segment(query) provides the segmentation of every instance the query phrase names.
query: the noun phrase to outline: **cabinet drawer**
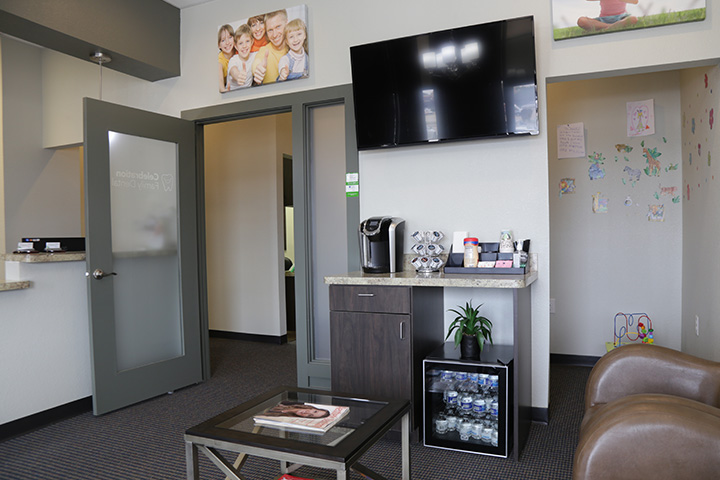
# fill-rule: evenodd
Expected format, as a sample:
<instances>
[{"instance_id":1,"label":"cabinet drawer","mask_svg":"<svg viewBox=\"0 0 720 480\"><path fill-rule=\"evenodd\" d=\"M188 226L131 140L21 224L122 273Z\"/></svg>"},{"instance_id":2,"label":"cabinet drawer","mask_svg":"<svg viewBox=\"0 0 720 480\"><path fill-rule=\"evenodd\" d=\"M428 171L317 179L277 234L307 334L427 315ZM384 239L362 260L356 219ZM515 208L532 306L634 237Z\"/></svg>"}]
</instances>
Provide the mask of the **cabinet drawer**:
<instances>
[{"instance_id":1,"label":"cabinet drawer","mask_svg":"<svg viewBox=\"0 0 720 480\"><path fill-rule=\"evenodd\" d=\"M411 313L411 287L364 286L356 285L349 286L343 285L330 285L330 310L379 313Z\"/></svg>"}]
</instances>

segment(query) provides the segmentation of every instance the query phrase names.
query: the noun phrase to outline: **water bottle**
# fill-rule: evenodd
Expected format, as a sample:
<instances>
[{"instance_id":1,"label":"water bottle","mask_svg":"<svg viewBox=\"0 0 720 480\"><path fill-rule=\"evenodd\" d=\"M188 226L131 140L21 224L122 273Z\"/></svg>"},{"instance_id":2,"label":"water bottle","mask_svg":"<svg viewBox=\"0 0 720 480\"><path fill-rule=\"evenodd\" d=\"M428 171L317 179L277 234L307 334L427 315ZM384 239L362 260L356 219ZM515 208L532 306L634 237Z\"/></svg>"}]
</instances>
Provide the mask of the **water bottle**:
<instances>
[{"instance_id":1,"label":"water bottle","mask_svg":"<svg viewBox=\"0 0 720 480\"><path fill-rule=\"evenodd\" d=\"M498 375L489 375L488 380L489 378L490 386L490 391L493 393L497 393L499 389L499 379Z\"/></svg>"},{"instance_id":2,"label":"water bottle","mask_svg":"<svg viewBox=\"0 0 720 480\"><path fill-rule=\"evenodd\" d=\"M486 400L483 394L478 393L473 400L473 414L476 419L480 420L484 419L486 411Z\"/></svg>"},{"instance_id":3,"label":"water bottle","mask_svg":"<svg viewBox=\"0 0 720 480\"><path fill-rule=\"evenodd\" d=\"M440 379L439 390L443 391L452 387L453 385L453 380L454 376L452 371L442 370L440 375Z\"/></svg>"},{"instance_id":4,"label":"water bottle","mask_svg":"<svg viewBox=\"0 0 720 480\"><path fill-rule=\"evenodd\" d=\"M436 433L441 434L445 434L448 430L448 422L444 415L442 414L441 414L436 417L435 418L435 429Z\"/></svg>"},{"instance_id":5,"label":"water bottle","mask_svg":"<svg viewBox=\"0 0 720 480\"><path fill-rule=\"evenodd\" d=\"M461 420L458 430L460 437L460 441L468 441L472 433L472 421L466 417Z\"/></svg>"},{"instance_id":6,"label":"water bottle","mask_svg":"<svg viewBox=\"0 0 720 480\"><path fill-rule=\"evenodd\" d=\"M493 398L490 404L490 415L492 419L497 423L499 411L499 403L497 399L497 397Z\"/></svg>"},{"instance_id":7,"label":"water bottle","mask_svg":"<svg viewBox=\"0 0 720 480\"><path fill-rule=\"evenodd\" d=\"M458 399L459 395L458 391L451 387L450 389L444 391L444 400L446 407L446 411L449 413L454 413L458 406Z\"/></svg>"},{"instance_id":8,"label":"water bottle","mask_svg":"<svg viewBox=\"0 0 720 480\"><path fill-rule=\"evenodd\" d=\"M487 393L488 388L488 374L479 374L478 378L478 382L479 390L483 392L483 393Z\"/></svg>"},{"instance_id":9,"label":"water bottle","mask_svg":"<svg viewBox=\"0 0 720 480\"><path fill-rule=\"evenodd\" d=\"M462 415L471 415L473 411L474 396L468 392L462 392L459 396L459 409Z\"/></svg>"},{"instance_id":10,"label":"water bottle","mask_svg":"<svg viewBox=\"0 0 720 480\"><path fill-rule=\"evenodd\" d=\"M458 417L454 415L451 414L446 417L447 421L447 428L448 432L451 432L456 430L458 426Z\"/></svg>"},{"instance_id":11,"label":"water bottle","mask_svg":"<svg viewBox=\"0 0 720 480\"><path fill-rule=\"evenodd\" d=\"M475 373L471 373L469 374L468 375L467 386L467 390L471 393L476 394L479 392L479 388L478 384L479 374Z\"/></svg>"}]
</instances>

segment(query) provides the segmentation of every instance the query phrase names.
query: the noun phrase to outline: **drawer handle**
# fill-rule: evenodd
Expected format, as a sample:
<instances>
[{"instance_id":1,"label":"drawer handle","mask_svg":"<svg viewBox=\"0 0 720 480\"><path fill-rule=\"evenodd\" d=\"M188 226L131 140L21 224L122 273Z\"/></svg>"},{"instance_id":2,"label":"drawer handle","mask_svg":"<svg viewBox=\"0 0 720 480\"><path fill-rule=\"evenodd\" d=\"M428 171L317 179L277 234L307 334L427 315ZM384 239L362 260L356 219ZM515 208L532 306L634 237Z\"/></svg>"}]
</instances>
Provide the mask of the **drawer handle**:
<instances>
[{"instance_id":1,"label":"drawer handle","mask_svg":"<svg viewBox=\"0 0 720 480\"><path fill-rule=\"evenodd\" d=\"M399 327L400 330L399 333L400 340L404 340L404 326L405 322L400 322Z\"/></svg>"},{"instance_id":2,"label":"drawer handle","mask_svg":"<svg viewBox=\"0 0 720 480\"><path fill-rule=\"evenodd\" d=\"M374 297L374 294L372 293L357 293L358 297Z\"/></svg>"}]
</instances>

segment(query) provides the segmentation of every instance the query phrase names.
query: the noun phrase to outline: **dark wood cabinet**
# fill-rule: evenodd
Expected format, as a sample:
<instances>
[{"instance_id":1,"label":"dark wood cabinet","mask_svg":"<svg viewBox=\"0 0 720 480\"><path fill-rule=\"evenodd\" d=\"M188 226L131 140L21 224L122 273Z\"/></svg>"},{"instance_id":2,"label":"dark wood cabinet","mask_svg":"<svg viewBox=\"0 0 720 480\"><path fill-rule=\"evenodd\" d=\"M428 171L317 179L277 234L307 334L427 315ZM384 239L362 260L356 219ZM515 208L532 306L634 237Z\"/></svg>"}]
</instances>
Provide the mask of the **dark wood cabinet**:
<instances>
[{"instance_id":1,"label":"dark wood cabinet","mask_svg":"<svg viewBox=\"0 0 720 480\"><path fill-rule=\"evenodd\" d=\"M422 397L422 359L443 343L443 295L442 288L413 289L409 287L342 285L330 285L331 378L333 391L359 395L411 400L413 429L421 425Z\"/></svg>"}]
</instances>

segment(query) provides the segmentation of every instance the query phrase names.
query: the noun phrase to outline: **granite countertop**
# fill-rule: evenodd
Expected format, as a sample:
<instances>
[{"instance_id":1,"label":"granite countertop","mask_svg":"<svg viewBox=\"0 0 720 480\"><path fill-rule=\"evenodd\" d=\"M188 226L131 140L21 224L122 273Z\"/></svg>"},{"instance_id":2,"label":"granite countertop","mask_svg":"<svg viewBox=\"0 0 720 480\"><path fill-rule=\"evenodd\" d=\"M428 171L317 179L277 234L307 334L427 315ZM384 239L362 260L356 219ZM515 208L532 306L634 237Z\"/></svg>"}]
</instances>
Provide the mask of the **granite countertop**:
<instances>
[{"instance_id":1,"label":"granite countertop","mask_svg":"<svg viewBox=\"0 0 720 480\"><path fill-rule=\"evenodd\" d=\"M325 284L346 285L411 286L448 287L499 288L525 288L537 280L537 271L532 270L523 275L508 275L504 274L492 275L466 274L447 274L439 272L426 274L422 274L412 270L397 273L369 274L359 271L324 277Z\"/></svg>"},{"instance_id":2,"label":"granite countertop","mask_svg":"<svg viewBox=\"0 0 720 480\"><path fill-rule=\"evenodd\" d=\"M26 289L30 288L32 282L28 281L13 281L11 282L0 282L0 292L6 291L10 291Z\"/></svg>"},{"instance_id":3,"label":"granite countertop","mask_svg":"<svg viewBox=\"0 0 720 480\"><path fill-rule=\"evenodd\" d=\"M410 261L415 255L407 254L404 259L403 271L396 273L370 274L359 271L323 277L326 284L347 285L409 286L446 287L495 288L525 288L537 280L537 254L531 253L529 260L528 272L522 275L498 274L446 274L441 272L427 273L417 273Z\"/></svg>"},{"instance_id":4,"label":"granite countertop","mask_svg":"<svg viewBox=\"0 0 720 480\"><path fill-rule=\"evenodd\" d=\"M85 261L86 257L86 252L65 252L51 253L39 252L37 253L18 253L0 254L3 260L8 261L26 263L50 263L57 262L80 261Z\"/></svg>"}]
</instances>

